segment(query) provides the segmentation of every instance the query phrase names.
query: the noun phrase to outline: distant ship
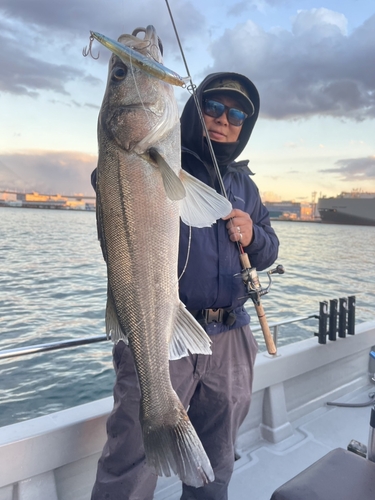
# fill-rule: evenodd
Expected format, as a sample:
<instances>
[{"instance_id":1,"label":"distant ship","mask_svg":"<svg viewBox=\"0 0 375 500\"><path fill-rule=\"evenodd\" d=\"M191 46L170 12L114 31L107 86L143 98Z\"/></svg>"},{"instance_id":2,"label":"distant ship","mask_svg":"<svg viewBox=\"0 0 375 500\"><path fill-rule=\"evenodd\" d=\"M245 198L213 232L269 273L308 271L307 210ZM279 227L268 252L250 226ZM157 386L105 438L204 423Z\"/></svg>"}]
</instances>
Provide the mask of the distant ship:
<instances>
[{"instance_id":1,"label":"distant ship","mask_svg":"<svg viewBox=\"0 0 375 500\"><path fill-rule=\"evenodd\" d=\"M335 197L325 198L319 198L317 206L322 223L346 224L357 225L375 226L375 193L367 193L354 191L350 193L344 192Z\"/></svg>"}]
</instances>

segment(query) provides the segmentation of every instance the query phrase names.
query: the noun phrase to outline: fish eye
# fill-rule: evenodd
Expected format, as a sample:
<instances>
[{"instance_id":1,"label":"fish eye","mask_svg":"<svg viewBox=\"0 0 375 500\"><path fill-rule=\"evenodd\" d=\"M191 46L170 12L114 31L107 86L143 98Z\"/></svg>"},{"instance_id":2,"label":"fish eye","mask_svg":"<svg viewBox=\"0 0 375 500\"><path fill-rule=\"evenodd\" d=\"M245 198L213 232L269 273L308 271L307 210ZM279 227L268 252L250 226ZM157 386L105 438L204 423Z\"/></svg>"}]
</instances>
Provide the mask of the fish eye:
<instances>
[{"instance_id":1,"label":"fish eye","mask_svg":"<svg viewBox=\"0 0 375 500\"><path fill-rule=\"evenodd\" d=\"M123 80L126 76L127 72L125 68L121 66L122 67L118 66L112 70L112 74L111 77L112 81L119 81Z\"/></svg>"}]
</instances>

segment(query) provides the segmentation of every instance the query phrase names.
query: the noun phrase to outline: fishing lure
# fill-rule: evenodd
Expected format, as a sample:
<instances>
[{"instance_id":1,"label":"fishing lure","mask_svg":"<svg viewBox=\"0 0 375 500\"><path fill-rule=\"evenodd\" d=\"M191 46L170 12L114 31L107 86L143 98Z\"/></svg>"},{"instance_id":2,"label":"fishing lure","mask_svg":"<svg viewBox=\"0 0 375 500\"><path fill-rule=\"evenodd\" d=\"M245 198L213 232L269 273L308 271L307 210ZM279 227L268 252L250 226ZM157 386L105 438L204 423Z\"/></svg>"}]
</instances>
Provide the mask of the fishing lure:
<instances>
[{"instance_id":1,"label":"fishing lure","mask_svg":"<svg viewBox=\"0 0 375 500\"><path fill-rule=\"evenodd\" d=\"M125 64L131 64L137 67L151 75L172 85L179 86L185 88L186 86L186 78L184 79L175 72L169 69L157 61L143 55L132 47L125 45L95 31L90 31L90 42L89 49L84 49L83 56L92 55L91 49L92 39L96 39L100 43L117 55ZM136 40L136 37L131 37L135 40Z\"/></svg>"}]
</instances>

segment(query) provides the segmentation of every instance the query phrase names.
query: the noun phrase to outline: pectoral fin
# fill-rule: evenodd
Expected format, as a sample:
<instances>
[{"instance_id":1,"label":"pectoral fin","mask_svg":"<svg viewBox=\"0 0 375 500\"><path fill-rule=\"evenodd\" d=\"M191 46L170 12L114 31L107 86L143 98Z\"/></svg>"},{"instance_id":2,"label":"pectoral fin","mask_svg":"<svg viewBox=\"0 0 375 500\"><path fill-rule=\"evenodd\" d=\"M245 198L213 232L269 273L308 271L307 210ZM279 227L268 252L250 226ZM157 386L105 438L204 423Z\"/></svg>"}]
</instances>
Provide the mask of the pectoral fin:
<instances>
[{"instance_id":1,"label":"pectoral fin","mask_svg":"<svg viewBox=\"0 0 375 500\"><path fill-rule=\"evenodd\" d=\"M169 344L169 359L179 359L189 354L189 352L193 354L211 354L211 350L210 346L211 342L210 338L201 326L191 314L187 310L181 301L177 311L173 334Z\"/></svg>"},{"instance_id":2,"label":"pectoral fin","mask_svg":"<svg viewBox=\"0 0 375 500\"><path fill-rule=\"evenodd\" d=\"M225 198L219 194L213 189L181 169L180 177L186 192L186 197L180 202L180 215L183 222L189 226L198 227L209 227L220 218L224 217L230 213L232 209L231 203Z\"/></svg>"},{"instance_id":3,"label":"pectoral fin","mask_svg":"<svg viewBox=\"0 0 375 500\"><path fill-rule=\"evenodd\" d=\"M155 161L160 169L165 190L168 198L174 201L183 199L186 195L185 189L180 179L174 172L157 149L155 148L150 148L148 152L152 160Z\"/></svg>"}]
</instances>

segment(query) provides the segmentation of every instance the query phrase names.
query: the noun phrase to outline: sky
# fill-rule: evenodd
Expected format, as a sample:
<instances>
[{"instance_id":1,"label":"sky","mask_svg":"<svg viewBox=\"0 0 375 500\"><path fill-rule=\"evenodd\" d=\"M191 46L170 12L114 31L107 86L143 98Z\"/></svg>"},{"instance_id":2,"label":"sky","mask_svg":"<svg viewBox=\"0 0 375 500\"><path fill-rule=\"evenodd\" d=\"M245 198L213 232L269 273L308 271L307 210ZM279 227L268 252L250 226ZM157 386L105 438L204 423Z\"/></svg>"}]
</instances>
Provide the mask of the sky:
<instances>
[{"instance_id":1,"label":"sky","mask_svg":"<svg viewBox=\"0 0 375 500\"><path fill-rule=\"evenodd\" d=\"M261 112L250 141L239 159L250 159L250 168L264 200L310 201L321 196L334 196L344 191L358 190L375 192L375 2L371 0L203 0L168 0L193 82L198 85L207 74L218 71L230 71L244 74L253 81L260 93ZM90 29L116 39L123 33L130 33L138 26L154 25L164 47L164 65L183 76L187 75L165 0L65 0L61 2L46 0L0 0L0 188L48 193L93 195L89 177L97 162L97 119L106 86L109 51L96 42L92 45L94 55L100 52L99 60L82 56L82 49L88 45ZM180 112L190 95L188 90L175 87Z\"/></svg>"}]
</instances>

